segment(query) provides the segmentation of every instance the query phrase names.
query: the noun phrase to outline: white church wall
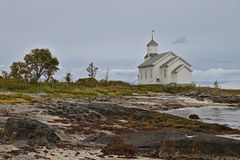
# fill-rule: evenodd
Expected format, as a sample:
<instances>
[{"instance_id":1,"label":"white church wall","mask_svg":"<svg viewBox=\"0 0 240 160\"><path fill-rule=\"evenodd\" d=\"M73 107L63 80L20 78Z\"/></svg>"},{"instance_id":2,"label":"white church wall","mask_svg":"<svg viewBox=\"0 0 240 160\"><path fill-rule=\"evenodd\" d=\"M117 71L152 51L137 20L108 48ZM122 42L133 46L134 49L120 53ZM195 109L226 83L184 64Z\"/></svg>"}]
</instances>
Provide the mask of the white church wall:
<instances>
[{"instance_id":1,"label":"white church wall","mask_svg":"<svg viewBox=\"0 0 240 160\"><path fill-rule=\"evenodd\" d=\"M139 84L154 84L154 77L155 79L154 75L154 71L152 66L147 67L141 68L139 70Z\"/></svg>"},{"instance_id":2,"label":"white church wall","mask_svg":"<svg viewBox=\"0 0 240 160\"><path fill-rule=\"evenodd\" d=\"M157 46L150 46L147 48L147 52L148 54L153 53L157 53L158 51L157 50Z\"/></svg>"},{"instance_id":3,"label":"white church wall","mask_svg":"<svg viewBox=\"0 0 240 160\"><path fill-rule=\"evenodd\" d=\"M156 78L155 79L155 83L162 84L167 84L169 80L169 76L167 73L166 79L164 76L164 69L162 68L160 68L160 66L167 62L169 60L175 57L175 55L171 54L169 54L169 55L162 59L157 63L156 64L154 68L154 74ZM157 82L157 79L159 79L159 82ZM166 72L168 73L168 71Z\"/></svg>"},{"instance_id":4,"label":"white church wall","mask_svg":"<svg viewBox=\"0 0 240 160\"><path fill-rule=\"evenodd\" d=\"M191 79L191 73L188 69L184 67L184 68L181 69L177 74L177 84L191 84L192 80Z\"/></svg>"}]
</instances>

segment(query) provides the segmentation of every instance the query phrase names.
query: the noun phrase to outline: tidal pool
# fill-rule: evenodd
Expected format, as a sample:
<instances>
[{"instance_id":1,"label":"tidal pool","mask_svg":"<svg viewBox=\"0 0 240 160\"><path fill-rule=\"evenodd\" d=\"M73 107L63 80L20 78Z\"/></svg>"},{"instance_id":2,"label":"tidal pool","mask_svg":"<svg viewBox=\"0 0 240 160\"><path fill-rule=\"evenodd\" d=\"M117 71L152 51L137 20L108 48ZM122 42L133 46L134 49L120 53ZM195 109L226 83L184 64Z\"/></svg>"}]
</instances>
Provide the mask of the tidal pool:
<instances>
[{"instance_id":1,"label":"tidal pool","mask_svg":"<svg viewBox=\"0 0 240 160\"><path fill-rule=\"evenodd\" d=\"M219 106L218 106L208 106L204 107L190 107L175 109L164 111L164 113L166 113L182 117L187 118L192 114L197 114L201 119L201 121L208 123L214 123L226 125L232 128L239 129L240 129L240 107Z\"/></svg>"}]
</instances>

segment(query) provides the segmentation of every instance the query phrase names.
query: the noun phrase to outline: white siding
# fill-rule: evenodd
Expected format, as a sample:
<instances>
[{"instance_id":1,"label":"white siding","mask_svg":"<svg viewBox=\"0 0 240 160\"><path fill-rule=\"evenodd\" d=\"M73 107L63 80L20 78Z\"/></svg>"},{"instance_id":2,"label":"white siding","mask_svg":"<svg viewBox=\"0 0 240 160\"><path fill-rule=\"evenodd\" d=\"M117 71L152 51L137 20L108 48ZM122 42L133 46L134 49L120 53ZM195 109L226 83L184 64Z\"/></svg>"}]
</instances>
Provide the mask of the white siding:
<instances>
[{"instance_id":1,"label":"white siding","mask_svg":"<svg viewBox=\"0 0 240 160\"><path fill-rule=\"evenodd\" d=\"M148 54L153 53L157 53L158 51L157 50L157 46L150 46L147 48L147 52Z\"/></svg>"},{"instance_id":2,"label":"white siding","mask_svg":"<svg viewBox=\"0 0 240 160\"><path fill-rule=\"evenodd\" d=\"M164 73L163 68L160 68L161 65L165 63L172 58L177 57L173 54L169 54L168 56L164 58L160 61L155 64L157 65L155 65L153 70L153 74L155 78L153 83L156 84L168 84L168 80L169 78L167 73L167 77L165 79L164 77ZM159 79L159 82L156 80ZM167 72L168 74L168 71Z\"/></svg>"},{"instance_id":3,"label":"white siding","mask_svg":"<svg viewBox=\"0 0 240 160\"><path fill-rule=\"evenodd\" d=\"M177 60L173 62L173 63L168 66L168 70L169 68L168 72L168 76L172 78L169 79L168 83L172 83L182 84L182 83L183 82L179 83L178 76L179 78L178 74L177 77L171 77L174 76L174 74L172 72L174 69L180 65L187 65L183 60L179 59L177 59ZM187 81L183 83L183 84L187 84L188 82L190 85L191 81L190 79L190 84L189 81L188 79ZM188 73L189 71L191 76L191 73L188 69Z\"/></svg>"},{"instance_id":4,"label":"white siding","mask_svg":"<svg viewBox=\"0 0 240 160\"><path fill-rule=\"evenodd\" d=\"M192 82L191 77L191 73L187 68L183 67L177 74L177 84L191 84L191 80Z\"/></svg>"}]
</instances>

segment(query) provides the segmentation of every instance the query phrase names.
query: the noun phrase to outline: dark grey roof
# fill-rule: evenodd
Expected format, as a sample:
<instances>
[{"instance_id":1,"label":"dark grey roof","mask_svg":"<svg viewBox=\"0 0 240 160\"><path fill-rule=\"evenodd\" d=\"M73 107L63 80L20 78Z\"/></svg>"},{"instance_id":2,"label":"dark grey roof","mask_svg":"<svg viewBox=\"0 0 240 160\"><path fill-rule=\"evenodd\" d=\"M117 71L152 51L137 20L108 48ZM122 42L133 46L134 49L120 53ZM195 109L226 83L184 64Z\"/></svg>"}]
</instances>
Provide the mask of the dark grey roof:
<instances>
[{"instance_id":1,"label":"dark grey roof","mask_svg":"<svg viewBox=\"0 0 240 160\"><path fill-rule=\"evenodd\" d=\"M158 43L156 42L152 39L147 45L148 46L158 46Z\"/></svg>"},{"instance_id":2,"label":"dark grey roof","mask_svg":"<svg viewBox=\"0 0 240 160\"><path fill-rule=\"evenodd\" d=\"M152 57L158 55L157 53L149 53L151 54L146 54L144 58Z\"/></svg>"},{"instance_id":3,"label":"dark grey roof","mask_svg":"<svg viewBox=\"0 0 240 160\"><path fill-rule=\"evenodd\" d=\"M185 66L183 64L178 66L171 72L173 73L177 73L178 69L179 69L183 66Z\"/></svg>"},{"instance_id":4,"label":"dark grey roof","mask_svg":"<svg viewBox=\"0 0 240 160\"><path fill-rule=\"evenodd\" d=\"M176 57L170 59L169 60L160 66L161 67L167 67L167 65L176 59L178 58Z\"/></svg>"},{"instance_id":5,"label":"dark grey roof","mask_svg":"<svg viewBox=\"0 0 240 160\"><path fill-rule=\"evenodd\" d=\"M145 62L138 66L138 68L144 67L151 66L157 61L169 53L170 53L172 52L167 52L165 53L157 54L151 58L145 61Z\"/></svg>"}]
</instances>

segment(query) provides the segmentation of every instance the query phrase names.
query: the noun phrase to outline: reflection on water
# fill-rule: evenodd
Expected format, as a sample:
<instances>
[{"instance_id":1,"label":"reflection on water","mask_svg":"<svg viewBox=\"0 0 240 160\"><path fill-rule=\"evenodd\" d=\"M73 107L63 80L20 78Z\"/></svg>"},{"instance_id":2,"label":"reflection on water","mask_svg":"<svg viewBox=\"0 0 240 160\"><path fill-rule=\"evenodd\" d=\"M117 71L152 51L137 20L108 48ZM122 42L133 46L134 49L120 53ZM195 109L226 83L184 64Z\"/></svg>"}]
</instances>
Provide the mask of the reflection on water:
<instances>
[{"instance_id":1,"label":"reflection on water","mask_svg":"<svg viewBox=\"0 0 240 160\"><path fill-rule=\"evenodd\" d=\"M201 121L208 123L212 123L225 124L233 128L240 129L240 108L236 107L220 106L222 107L213 106L210 106L206 107L199 107L201 108L192 107L182 108L164 111L166 113L179 116L182 117L187 118L192 114L198 114L201 119Z\"/></svg>"}]
</instances>

